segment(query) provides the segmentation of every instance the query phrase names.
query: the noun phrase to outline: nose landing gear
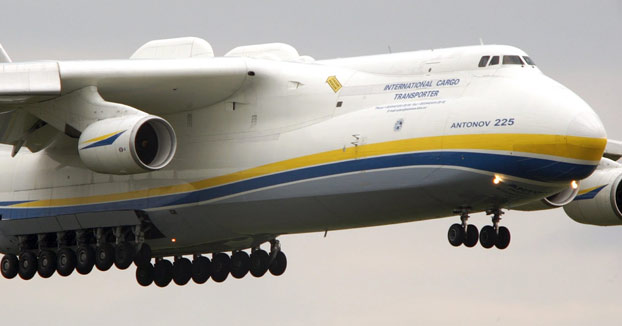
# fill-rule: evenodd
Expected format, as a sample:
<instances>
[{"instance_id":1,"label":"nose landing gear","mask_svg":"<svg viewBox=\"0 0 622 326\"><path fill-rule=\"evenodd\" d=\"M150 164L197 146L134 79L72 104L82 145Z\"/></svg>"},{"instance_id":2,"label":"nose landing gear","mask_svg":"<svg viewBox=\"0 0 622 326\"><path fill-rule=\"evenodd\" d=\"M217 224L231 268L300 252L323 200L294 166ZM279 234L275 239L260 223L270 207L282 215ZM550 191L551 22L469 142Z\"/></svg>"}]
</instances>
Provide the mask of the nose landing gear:
<instances>
[{"instance_id":1,"label":"nose landing gear","mask_svg":"<svg viewBox=\"0 0 622 326\"><path fill-rule=\"evenodd\" d=\"M467 223L469 216L469 209L463 208L453 212L460 213L461 224L456 223L451 226L448 231L448 239L451 245L457 247L463 244L467 247L473 247L478 243L478 239L483 248L489 249L494 246L500 249L504 249L508 247L510 242L511 237L509 229L499 225L500 217L504 213L499 209L491 209L486 211L486 215L493 215L492 220L492 225L483 226L479 233L476 226Z\"/></svg>"},{"instance_id":2,"label":"nose landing gear","mask_svg":"<svg viewBox=\"0 0 622 326\"><path fill-rule=\"evenodd\" d=\"M463 244L467 247L472 247L476 245L478 241L479 234L478 230L476 226L471 224L467 224L469 217L468 213L468 209L461 209L454 212L461 214L461 224L456 223L452 225L449 229L448 234L448 239L451 245L457 247Z\"/></svg>"}]
</instances>

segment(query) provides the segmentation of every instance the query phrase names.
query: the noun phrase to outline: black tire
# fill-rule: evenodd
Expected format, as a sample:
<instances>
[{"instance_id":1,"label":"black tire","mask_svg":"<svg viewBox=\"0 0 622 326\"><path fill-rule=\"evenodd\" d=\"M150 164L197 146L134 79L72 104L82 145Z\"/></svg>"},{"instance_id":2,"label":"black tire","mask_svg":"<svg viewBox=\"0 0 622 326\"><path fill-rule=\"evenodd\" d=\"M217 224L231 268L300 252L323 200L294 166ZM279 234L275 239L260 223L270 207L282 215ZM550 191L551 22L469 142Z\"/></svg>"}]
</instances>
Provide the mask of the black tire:
<instances>
[{"instance_id":1,"label":"black tire","mask_svg":"<svg viewBox=\"0 0 622 326\"><path fill-rule=\"evenodd\" d=\"M95 253L95 264L97 268L101 271L106 271L110 269L114 262L114 254L115 250L111 243L104 243L96 248Z\"/></svg>"},{"instance_id":2,"label":"black tire","mask_svg":"<svg viewBox=\"0 0 622 326\"><path fill-rule=\"evenodd\" d=\"M451 245L455 247L462 245L464 241L465 235L464 229L461 224L455 224L451 225L448 231L448 240Z\"/></svg>"},{"instance_id":3,"label":"black tire","mask_svg":"<svg viewBox=\"0 0 622 326\"><path fill-rule=\"evenodd\" d=\"M229 255L222 253L218 253L213 256L211 266L211 276L214 281L219 283L225 281L228 276L230 272L231 265L231 261Z\"/></svg>"},{"instance_id":4,"label":"black tire","mask_svg":"<svg viewBox=\"0 0 622 326\"><path fill-rule=\"evenodd\" d=\"M76 255L74 251L69 248L61 248L57 254L57 270L58 274L64 277L68 276L72 274L75 268L76 264Z\"/></svg>"},{"instance_id":5,"label":"black tire","mask_svg":"<svg viewBox=\"0 0 622 326\"><path fill-rule=\"evenodd\" d=\"M194 282L198 284L202 284L206 282L210 278L211 274L211 262L209 258L203 256L199 256L193 260L192 265L192 278Z\"/></svg>"},{"instance_id":6,"label":"black tire","mask_svg":"<svg viewBox=\"0 0 622 326\"><path fill-rule=\"evenodd\" d=\"M12 279L13 278L18 274L19 266L19 262L17 256L13 254L5 254L2 259L0 263L1 268L0 269L2 274L4 278L8 279Z\"/></svg>"},{"instance_id":7,"label":"black tire","mask_svg":"<svg viewBox=\"0 0 622 326\"><path fill-rule=\"evenodd\" d=\"M499 226L499 232L496 240L495 245L498 249L504 249L508 247L510 243L511 237L509 229L505 227L501 226L500 228Z\"/></svg>"},{"instance_id":8,"label":"black tire","mask_svg":"<svg viewBox=\"0 0 622 326\"><path fill-rule=\"evenodd\" d=\"M48 250L43 250L38 256L38 266L37 271L40 277L44 278L48 278L52 276L56 270L57 258L56 254L52 251Z\"/></svg>"},{"instance_id":9,"label":"black tire","mask_svg":"<svg viewBox=\"0 0 622 326\"><path fill-rule=\"evenodd\" d=\"M139 265L136 269L136 277L138 284L144 287L146 287L152 284L154 280L154 266L150 263L146 263L148 264L143 264Z\"/></svg>"},{"instance_id":10,"label":"black tire","mask_svg":"<svg viewBox=\"0 0 622 326\"><path fill-rule=\"evenodd\" d=\"M77 249L76 254L76 270L79 274L86 275L92 271L95 264L95 250L91 246L85 245L87 246L81 246Z\"/></svg>"},{"instance_id":11,"label":"black tire","mask_svg":"<svg viewBox=\"0 0 622 326\"><path fill-rule=\"evenodd\" d=\"M251 275L255 277L260 277L264 275L267 271L269 267L270 258L267 252L263 250L259 249L251 253L250 260L251 258L250 271Z\"/></svg>"},{"instance_id":12,"label":"black tire","mask_svg":"<svg viewBox=\"0 0 622 326\"><path fill-rule=\"evenodd\" d=\"M274 259L270 265L269 270L271 274L275 276L279 276L283 274L285 272L287 265L287 260L285 254L281 251L279 251Z\"/></svg>"},{"instance_id":13,"label":"black tire","mask_svg":"<svg viewBox=\"0 0 622 326\"><path fill-rule=\"evenodd\" d=\"M34 253L30 252L25 252L20 255L19 260L19 264L18 273L20 277L25 280L29 280L34 276L37 271L37 258Z\"/></svg>"},{"instance_id":14,"label":"black tire","mask_svg":"<svg viewBox=\"0 0 622 326\"><path fill-rule=\"evenodd\" d=\"M165 287L170 284L173 275L172 274L173 264L169 261L164 259L157 262L154 267L154 273L153 277L154 279L154 283L159 287Z\"/></svg>"},{"instance_id":15,"label":"black tire","mask_svg":"<svg viewBox=\"0 0 622 326\"><path fill-rule=\"evenodd\" d=\"M464 240L464 244L465 246L470 248L475 246L478 242L479 238L479 232L476 226L474 225L468 225L467 227L467 231Z\"/></svg>"},{"instance_id":16,"label":"black tire","mask_svg":"<svg viewBox=\"0 0 622 326\"><path fill-rule=\"evenodd\" d=\"M496 232L492 226L488 225L482 228L480 232L480 240L479 238L480 243L484 248L488 249L492 248L495 244L497 236Z\"/></svg>"},{"instance_id":17,"label":"black tire","mask_svg":"<svg viewBox=\"0 0 622 326\"><path fill-rule=\"evenodd\" d=\"M234 253L231 257L231 275L235 278L240 279L244 277L249 271L250 267L250 256L245 251L239 251Z\"/></svg>"},{"instance_id":18,"label":"black tire","mask_svg":"<svg viewBox=\"0 0 622 326\"><path fill-rule=\"evenodd\" d=\"M114 263L117 268L121 270L125 270L131 265L134 260L136 253L135 246L127 242L121 242L116 246L115 251L115 256Z\"/></svg>"},{"instance_id":19,"label":"black tire","mask_svg":"<svg viewBox=\"0 0 622 326\"><path fill-rule=\"evenodd\" d=\"M134 263L137 267L143 264L150 264L150 263L152 256L152 251L149 245L145 243L144 243L140 246L140 250L138 250L136 254L134 259Z\"/></svg>"},{"instance_id":20,"label":"black tire","mask_svg":"<svg viewBox=\"0 0 622 326\"><path fill-rule=\"evenodd\" d=\"M192 274L192 262L188 259L183 257L174 261L173 268L173 281L178 285L182 286L188 283L191 278Z\"/></svg>"}]
</instances>

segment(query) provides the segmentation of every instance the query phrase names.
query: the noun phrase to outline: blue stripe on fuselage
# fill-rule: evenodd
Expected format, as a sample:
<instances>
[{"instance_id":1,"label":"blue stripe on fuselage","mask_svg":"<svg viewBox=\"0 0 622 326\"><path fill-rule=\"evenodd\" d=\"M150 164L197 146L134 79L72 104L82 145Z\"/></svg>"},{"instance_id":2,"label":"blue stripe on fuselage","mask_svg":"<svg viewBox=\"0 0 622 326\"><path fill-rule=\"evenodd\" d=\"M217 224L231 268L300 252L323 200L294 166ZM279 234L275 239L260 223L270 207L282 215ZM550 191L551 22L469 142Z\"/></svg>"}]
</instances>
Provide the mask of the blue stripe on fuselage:
<instances>
[{"instance_id":1,"label":"blue stripe on fuselage","mask_svg":"<svg viewBox=\"0 0 622 326\"><path fill-rule=\"evenodd\" d=\"M332 176L346 173L389 168L416 166L447 166L468 168L544 182L568 182L584 178L590 175L597 165L575 164L544 159L497 154L464 152L418 152L413 153L367 158L346 161L292 170L235 182L228 184L190 192L113 202L68 206L33 208L16 208L6 207L0 208L0 214L6 219L12 219L69 214L97 211L124 210L135 210L196 203L219 198L271 186L321 177Z\"/></svg>"}]
</instances>

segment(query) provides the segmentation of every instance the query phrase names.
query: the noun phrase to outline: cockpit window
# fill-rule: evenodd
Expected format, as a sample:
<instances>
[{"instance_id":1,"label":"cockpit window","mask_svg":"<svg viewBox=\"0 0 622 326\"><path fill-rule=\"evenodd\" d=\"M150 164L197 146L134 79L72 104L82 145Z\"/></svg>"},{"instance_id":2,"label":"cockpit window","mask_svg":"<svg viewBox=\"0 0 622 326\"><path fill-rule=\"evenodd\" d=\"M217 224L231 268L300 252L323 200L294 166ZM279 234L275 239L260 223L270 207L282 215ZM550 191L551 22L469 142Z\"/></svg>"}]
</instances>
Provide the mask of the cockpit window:
<instances>
[{"instance_id":1,"label":"cockpit window","mask_svg":"<svg viewBox=\"0 0 622 326\"><path fill-rule=\"evenodd\" d=\"M499 64L499 56L493 56L489 63L490 67L491 65L495 65Z\"/></svg>"},{"instance_id":2,"label":"cockpit window","mask_svg":"<svg viewBox=\"0 0 622 326\"><path fill-rule=\"evenodd\" d=\"M524 64L520 57L521 56L513 55L506 55L504 56L503 57L503 63L504 65L509 64L513 64L522 65Z\"/></svg>"},{"instance_id":3,"label":"cockpit window","mask_svg":"<svg viewBox=\"0 0 622 326\"><path fill-rule=\"evenodd\" d=\"M478 65L478 67L485 67L487 64L490 58L490 56L482 56Z\"/></svg>"},{"instance_id":4,"label":"cockpit window","mask_svg":"<svg viewBox=\"0 0 622 326\"><path fill-rule=\"evenodd\" d=\"M536 65L534 61L529 57L527 56L523 56L523 58L527 64L534 66Z\"/></svg>"}]
</instances>

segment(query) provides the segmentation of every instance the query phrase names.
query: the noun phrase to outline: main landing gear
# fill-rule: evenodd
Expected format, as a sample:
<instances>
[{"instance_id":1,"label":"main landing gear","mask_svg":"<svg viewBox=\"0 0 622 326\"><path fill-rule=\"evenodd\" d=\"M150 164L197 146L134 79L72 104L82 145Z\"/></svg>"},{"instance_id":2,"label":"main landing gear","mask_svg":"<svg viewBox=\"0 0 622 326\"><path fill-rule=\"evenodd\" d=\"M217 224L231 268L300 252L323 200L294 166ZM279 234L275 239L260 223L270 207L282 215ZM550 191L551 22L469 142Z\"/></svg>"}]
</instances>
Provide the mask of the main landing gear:
<instances>
[{"instance_id":1,"label":"main landing gear","mask_svg":"<svg viewBox=\"0 0 622 326\"><path fill-rule=\"evenodd\" d=\"M240 279L250 273L255 277L262 277L268 270L273 275L278 276L283 274L287 266L287 260L285 254L281 251L279 240L271 240L270 254L259 247L252 248L250 256L246 251L234 251L231 256L225 253L214 253L211 260L207 257L199 254L195 254L192 261L181 256L175 257L174 262L158 257L153 265L149 261L137 264L136 275L137 282L142 286L148 286L153 283L159 287L166 287L172 282L178 285L183 286L191 280L198 284L203 284L210 278L216 283L224 282L230 274L233 278Z\"/></svg>"},{"instance_id":2,"label":"main landing gear","mask_svg":"<svg viewBox=\"0 0 622 326\"><path fill-rule=\"evenodd\" d=\"M511 236L507 227L499 226L500 216L504 213L499 209L493 209L485 211L487 215L492 215L492 226L488 225L483 227L479 233L477 227L467 223L469 217L469 213L467 209L456 210L455 213L460 213L461 223L454 224L449 228L448 235L448 239L451 245L457 247L463 244L467 247L472 247L476 245L479 239L481 246L487 249L491 248L494 246L499 249L503 249L507 248L510 242Z\"/></svg>"}]
</instances>

